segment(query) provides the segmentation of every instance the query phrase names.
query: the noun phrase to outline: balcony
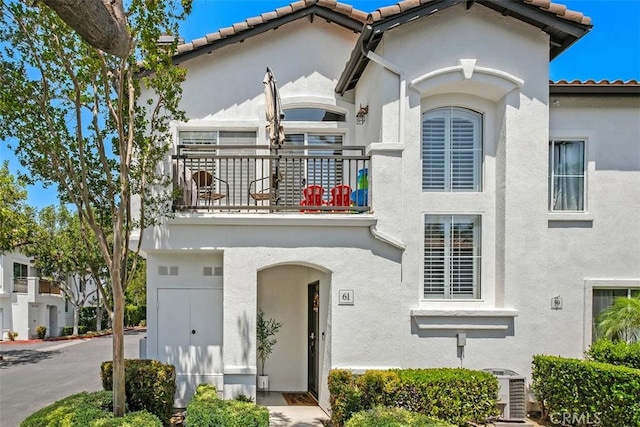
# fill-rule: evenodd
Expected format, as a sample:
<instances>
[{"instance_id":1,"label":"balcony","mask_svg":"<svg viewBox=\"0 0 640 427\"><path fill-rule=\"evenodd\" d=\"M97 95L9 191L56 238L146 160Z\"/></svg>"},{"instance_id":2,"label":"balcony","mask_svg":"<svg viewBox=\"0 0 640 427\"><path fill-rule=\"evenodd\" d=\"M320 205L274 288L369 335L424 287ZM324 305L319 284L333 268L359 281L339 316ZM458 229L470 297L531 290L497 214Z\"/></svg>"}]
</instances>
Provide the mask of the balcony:
<instances>
[{"instance_id":1,"label":"balcony","mask_svg":"<svg viewBox=\"0 0 640 427\"><path fill-rule=\"evenodd\" d=\"M39 294L54 295L60 295L61 291L59 287L55 285L50 281L48 280L40 279L38 285Z\"/></svg>"},{"instance_id":2,"label":"balcony","mask_svg":"<svg viewBox=\"0 0 640 427\"><path fill-rule=\"evenodd\" d=\"M283 145L277 149L271 148L267 145L231 145L190 144L177 146L177 154L173 156L173 184L174 192L173 209L177 212L261 212L268 213L283 212L308 214L351 213L369 212L369 201L368 176L370 156L365 155L365 147L330 144L314 145Z\"/></svg>"},{"instance_id":3,"label":"balcony","mask_svg":"<svg viewBox=\"0 0 640 427\"><path fill-rule=\"evenodd\" d=\"M16 278L14 279L13 288L13 293L28 293L28 280L25 276L20 278Z\"/></svg>"},{"instance_id":4,"label":"balcony","mask_svg":"<svg viewBox=\"0 0 640 427\"><path fill-rule=\"evenodd\" d=\"M29 302L38 302L38 296L54 296L58 297L62 296L61 289L52 282L48 280L35 277L25 277L21 278L14 278L13 293L18 294L26 294Z\"/></svg>"}]
</instances>

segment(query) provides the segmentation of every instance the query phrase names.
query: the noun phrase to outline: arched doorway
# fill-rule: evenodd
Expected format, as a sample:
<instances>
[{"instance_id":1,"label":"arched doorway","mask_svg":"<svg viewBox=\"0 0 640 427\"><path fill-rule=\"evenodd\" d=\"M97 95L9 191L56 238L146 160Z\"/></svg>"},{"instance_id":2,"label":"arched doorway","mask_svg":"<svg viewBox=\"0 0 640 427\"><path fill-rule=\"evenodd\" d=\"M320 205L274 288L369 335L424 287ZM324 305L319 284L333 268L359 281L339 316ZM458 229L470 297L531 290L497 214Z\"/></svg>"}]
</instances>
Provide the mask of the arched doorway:
<instances>
[{"instance_id":1,"label":"arched doorway","mask_svg":"<svg viewBox=\"0 0 640 427\"><path fill-rule=\"evenodd\" d=\"M258 271L258 308L264 311L266 318L272 318L284 325L276 336L277 342L271 355L265 365L265 371L269 376L271 391L290 392L309 392L319 401L329 398L325 394L329 362L329 314L330 272L315 266L300 264L285 264L271 267Z\"/></svg>"}]
</instances>

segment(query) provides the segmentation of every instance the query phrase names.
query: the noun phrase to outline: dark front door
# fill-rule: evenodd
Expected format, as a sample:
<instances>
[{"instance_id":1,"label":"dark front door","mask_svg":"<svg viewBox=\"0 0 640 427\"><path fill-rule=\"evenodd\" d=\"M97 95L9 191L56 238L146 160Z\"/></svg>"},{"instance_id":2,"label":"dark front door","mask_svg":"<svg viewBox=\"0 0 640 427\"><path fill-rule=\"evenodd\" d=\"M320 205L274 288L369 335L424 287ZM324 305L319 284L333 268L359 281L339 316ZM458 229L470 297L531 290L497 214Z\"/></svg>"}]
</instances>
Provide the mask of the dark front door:
<instances>
[{"instance_id":1,"label":"dark front door","mask_svg":"<svg viewBox=\"0 0 640 427\"><path fill-rule=\"evenodd\" d=\"M308 285L308 390L314 397L318 398L318 370L319 352L318 348L319 318L319 282L317 281Z\"/></svg>"}]
</instances>

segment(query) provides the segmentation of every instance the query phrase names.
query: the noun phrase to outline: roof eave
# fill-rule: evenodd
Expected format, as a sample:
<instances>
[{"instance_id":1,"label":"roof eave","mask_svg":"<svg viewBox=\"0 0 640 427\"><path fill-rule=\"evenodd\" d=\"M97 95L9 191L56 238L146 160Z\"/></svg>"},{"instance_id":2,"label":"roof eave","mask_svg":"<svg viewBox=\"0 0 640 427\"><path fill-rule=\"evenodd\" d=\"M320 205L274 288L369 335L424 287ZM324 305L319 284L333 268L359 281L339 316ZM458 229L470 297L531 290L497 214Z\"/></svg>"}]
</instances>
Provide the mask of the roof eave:
<instances>
[{"instance_id":1,"label":"roof eave","mask_svg":"<svg viewBox=\"0 0 640 427\"><path fill-rule=\"evenodd\" d=\"M249 38L277 28L288 23L307 17L316 16L333 22L355 32L360 32L363 26L362 22L339 13L322 7L316 4L310 6L278 18L263 23L235 34L217 40L184 53L174 55L173 61L176 65L189 60L200 55L212 53L213 51L232 44L242 42Z\"/></svg>"},{"instance_id":2,"label":"roof eave","mask_svg":"<svg viewBox=\"0 0 640 427\"><path fill-rule=\"evenodd\" d=\"M539 7L526 4L511 0L477 0L473 2L467 2L467 9L475 4L479 4L492 9L506 16L510 16L535 26L550 35L550 60L555 58L591 30L592 26L575 22L568 21L551 13L542 11ZM430 2L367 25L370 31L363 30L336 86L336 92L342 94L354 88L369 61L365 54L378 45L385 31L414 20L419 17L426 16L449 7L462 3L462 0L441 0Z\"/></svg>"},{"instance_id":3,"label":"roof eave","mask_svg":"<svg viewBox=\"0 0 640 427\"><path fill-rule=\"evenodd\" d=\"M549 87L549 92L550 96L604 96L627 97L640 97L640 85L591 84L559 84L551 83Z\"/></svg>"}]
</instances>

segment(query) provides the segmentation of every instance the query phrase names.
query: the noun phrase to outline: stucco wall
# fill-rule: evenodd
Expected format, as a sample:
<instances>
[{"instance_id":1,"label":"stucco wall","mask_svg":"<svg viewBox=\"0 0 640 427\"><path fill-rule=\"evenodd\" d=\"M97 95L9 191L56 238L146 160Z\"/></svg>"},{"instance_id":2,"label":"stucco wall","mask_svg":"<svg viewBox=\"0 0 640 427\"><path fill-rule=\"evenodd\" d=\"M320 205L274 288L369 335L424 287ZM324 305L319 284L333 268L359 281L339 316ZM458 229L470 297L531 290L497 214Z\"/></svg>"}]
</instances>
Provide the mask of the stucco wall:
<instances>
[{"instance_id":1,"label":"stucco wall","mask_svg":"<svg viewBox=\"0 0 640 427\"><path fill-rule=\"evenodd\" d=\"M299 22L188 62L190 70L182 102L193 121L179 128L257 129L259 142L264 140L262 81L265 64L275 69L284 105L334 105L346 111L345 138L349 143L372 144L371 192L374 214L350 215L363 221L345 220L341 215L303 215L183 214L146 234L145 249L149 253L150 291L182 279L153 277L157 265L175 265L196 270L210 260L224 267L224 392L229 398L241 390L255 391L255 315L258 305L283 318L286 325L269 365L273 389L303 389L306 361L297 357L306 345L306 323L293 325L305 303L305 286L279 297L290 288L284 282L321 280L321 331L326 332L326 342L321 352L321 405L328 407L326 376L330 368L438 367L507 368L530 377L531 355L541 353L580 357L590 340L589 291L599 279L640 284L640 271L636 261L640 255L640 216L634 214L640 206L638 124L640 120L638 101L561 100L549 112L548 87L549 40L545 33L510 17L504 17L477 4L467 12L462 4L388 31L376 52L401 70L406 83L406 99L398 100L400 77L371 61L354 91L336 99L334 86L352 47L355 34L323 22ZM465 107L483 114L482 191L474 193L428 193L421 190L421 121L423 112L443 106ZM422 300L423 274L424 214L478 214L482 220L481 298L474 300ZM567 216L548 214L548 137L586 137L589 163L587 213ZM428 74L463 62L471 63L472 75L464 78L462 71L437 78ZM356 127L352 118L359 105L370 105L367 123ZM355 305L338 305L340 290L354 291ZM149 355L153 357L154 314L149 310ZM456 333L466 331L468 340L463 353L456 346ZM560 295L565 303L562 310L550 310L551 297ZM426 318L447 327L420 328ZM474 327L454 327L456 322ZM147 306L154 307L153 295Z\"/></svg>"}]
</instances>

